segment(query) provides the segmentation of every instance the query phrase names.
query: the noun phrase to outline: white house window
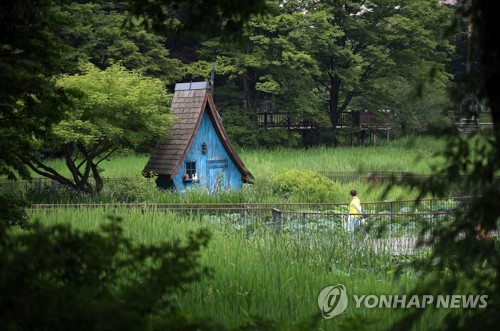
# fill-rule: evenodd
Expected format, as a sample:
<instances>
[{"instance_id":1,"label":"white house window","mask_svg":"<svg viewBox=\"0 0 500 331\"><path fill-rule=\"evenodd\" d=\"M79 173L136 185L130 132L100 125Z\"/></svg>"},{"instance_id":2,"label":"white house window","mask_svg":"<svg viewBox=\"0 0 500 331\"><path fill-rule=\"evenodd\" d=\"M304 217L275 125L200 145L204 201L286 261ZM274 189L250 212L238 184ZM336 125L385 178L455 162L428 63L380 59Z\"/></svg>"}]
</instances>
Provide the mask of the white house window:
<instances>
[{"instance_id":1,"label":"white house window","mask_svg":"<svg viewBox=\"0 0 500 331\"><path fill-rule=\"evenodd\" d=\"M197 178L196 171L196 161L186 161L185 164L185 168L186 170L185 175L185 179L188 180L192 180Z\"/></svg>"}]
</instances>

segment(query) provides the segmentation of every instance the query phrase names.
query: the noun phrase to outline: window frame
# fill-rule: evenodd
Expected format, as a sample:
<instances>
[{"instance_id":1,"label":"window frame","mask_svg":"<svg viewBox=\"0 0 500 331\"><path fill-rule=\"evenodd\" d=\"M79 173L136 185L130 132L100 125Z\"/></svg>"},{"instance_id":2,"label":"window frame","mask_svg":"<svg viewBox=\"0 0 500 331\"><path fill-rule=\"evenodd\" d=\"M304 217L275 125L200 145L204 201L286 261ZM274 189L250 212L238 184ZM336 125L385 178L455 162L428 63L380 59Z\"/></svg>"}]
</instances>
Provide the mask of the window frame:
<instances>
[{"instance_id":1,"label":"window frame","mask_svg":"<svg viewBox=\"0 0 500 331\"><path fill-rule=\"evenodd\" d=\"M197 173L197 161L195 160L186 160L184 166L185 164L185 172L183 176L187 175L185 174L189 175L189 178L187 179L184 178L185 181L192 181L193 179L193 174L196 173Z\"/></svg>"}]
</instances>

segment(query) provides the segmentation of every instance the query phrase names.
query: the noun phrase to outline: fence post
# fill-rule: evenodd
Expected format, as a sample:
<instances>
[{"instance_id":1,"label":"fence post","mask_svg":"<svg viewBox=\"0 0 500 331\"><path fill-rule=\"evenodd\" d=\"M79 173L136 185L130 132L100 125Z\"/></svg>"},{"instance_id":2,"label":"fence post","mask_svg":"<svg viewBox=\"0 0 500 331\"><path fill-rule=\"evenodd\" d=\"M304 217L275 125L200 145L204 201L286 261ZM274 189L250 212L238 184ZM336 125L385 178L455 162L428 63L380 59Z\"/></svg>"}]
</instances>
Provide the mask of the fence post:
<instances>
[{"instance_id":1,"label":"fence post","mask_svg":"<svg viewBox=\"0 0 500 331\"><path fill-rule=\"evenodd\" d=\"M35 187L35 191L38 193L40 193L42 187L42 183L40 178L35 178L34 181Z\"/></svg>"},{"instance_id":2,"label":"fence post","mask_svg":"<svg viewBox=\"0 0 500 331\"><path fill-rule=\"evenodd\" d=\"M279 234L281 227L282 217L282 215L281 211L275 208L273 208L272 211L273 223L275 224L276 234Z\"/></svg>"},{"instance_id":3,"label":"fence post","mask_svg":"<svg viewBox=\"0 0 500 331\"><path fill-rule=\"evenodd\" d=\"M393 200L386 200L383 202L388 202L389 204L390 220L389 229L388 233L389 239L392 238L392 234L393 218Z\"/></svg>"}]
</instances>

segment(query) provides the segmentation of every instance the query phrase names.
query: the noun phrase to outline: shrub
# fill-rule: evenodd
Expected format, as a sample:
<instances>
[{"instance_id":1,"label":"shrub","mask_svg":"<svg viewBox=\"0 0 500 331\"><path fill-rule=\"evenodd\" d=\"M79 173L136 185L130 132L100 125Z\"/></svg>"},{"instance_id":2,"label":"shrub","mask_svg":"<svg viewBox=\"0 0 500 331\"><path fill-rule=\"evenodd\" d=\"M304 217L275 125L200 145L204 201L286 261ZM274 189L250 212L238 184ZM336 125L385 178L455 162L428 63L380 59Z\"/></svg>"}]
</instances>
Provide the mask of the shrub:
<instances>
[{"instance_id":1,"label":"shrub","mask_svg":"<svg viewBox=\"0 0 500 331\"><path fill-rule=\"evenodd\" d=\"M280 195L284 198L288 199L301 200L307 202L322 202L335 201L337 193L339 192L339 185L331 180L313 171L292 169L290 170L284 170L271 175L270 180L270 187L273 193Z\"/></svg>"},{"instance_id":2,"label":"shrub","mask_svg":"<svg viewBox=\"0 0 500 331\"><path fill-rule=\"evenodd\" d=\"M278 129L263 130L265 129L260 130L257 138L258 144L261 147L267 148L286 147L293 148L298 146L300 142L301 138L300 134L283 128L276 128Z\"/></svg>"}]
</instances>

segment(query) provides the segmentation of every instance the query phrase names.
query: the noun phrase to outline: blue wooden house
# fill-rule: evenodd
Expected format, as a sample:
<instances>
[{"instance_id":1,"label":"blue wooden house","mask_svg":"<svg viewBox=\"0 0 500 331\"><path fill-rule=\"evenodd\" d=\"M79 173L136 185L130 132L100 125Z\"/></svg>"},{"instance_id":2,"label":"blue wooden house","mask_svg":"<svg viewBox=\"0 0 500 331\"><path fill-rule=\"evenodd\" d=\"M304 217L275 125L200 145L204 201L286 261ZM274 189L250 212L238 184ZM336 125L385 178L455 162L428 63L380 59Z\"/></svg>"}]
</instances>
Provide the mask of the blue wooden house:
<instances>
[{"instance_id":1,"label":"blue wooden house","mask_svg":"<svg viewBox=\"0 0 500 331\"><path fill-rule=\"evenodd\" d=\"M224 129L220 118L213 101L208 82L176 84L171 108L174 118L174 123L168 137L160 140L144 169L145 175L153 173L157 176L157 187L168 189L173 188L180 192L191 187L203 187L212 192L225 189L239 189L244 183L253 181L253 177L235 151Z\"/></svg>"}]
</instances>

